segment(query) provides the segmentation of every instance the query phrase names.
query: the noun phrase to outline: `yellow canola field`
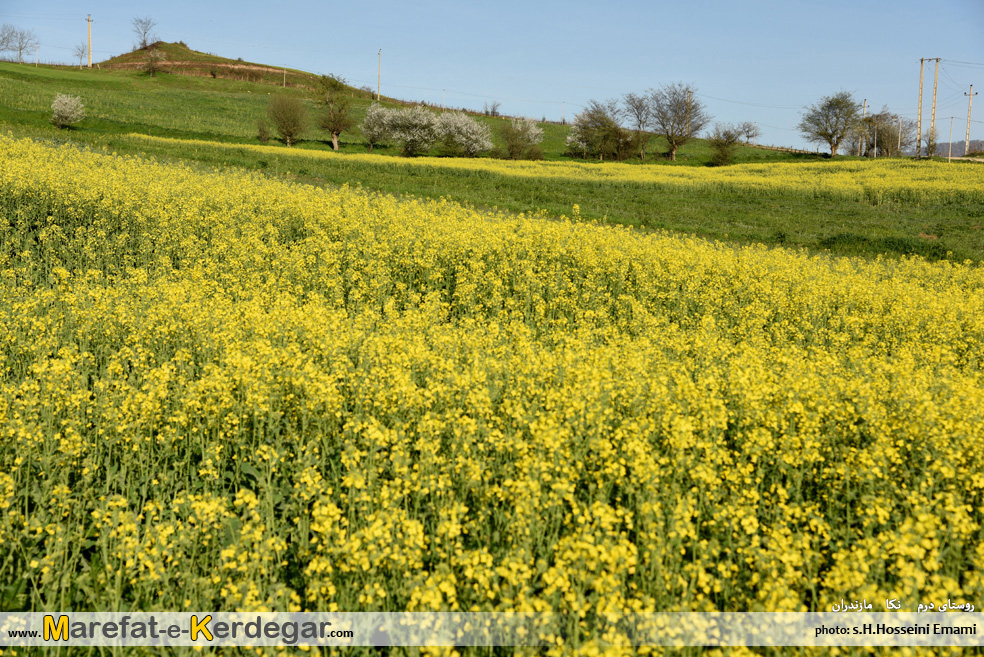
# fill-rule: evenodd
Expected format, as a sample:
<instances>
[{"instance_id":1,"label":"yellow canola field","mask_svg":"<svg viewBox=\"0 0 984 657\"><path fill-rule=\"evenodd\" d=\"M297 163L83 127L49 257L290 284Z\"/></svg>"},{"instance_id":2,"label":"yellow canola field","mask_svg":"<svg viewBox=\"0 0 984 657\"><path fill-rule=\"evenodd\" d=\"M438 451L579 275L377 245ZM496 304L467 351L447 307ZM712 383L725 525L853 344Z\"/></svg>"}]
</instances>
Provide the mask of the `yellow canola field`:
<instances>
[{"instance_id":1,"label":"yellow canola field","mask_svg":"<svg viewBox=\"0 0 984 657\"><path fill-rule=\"evenodd\" d=\"M984 269L947 263L838 259L523 216L492 216L447 202L402 201L348 190L328 191L236 172L216 174L0 137L0 450L0 576L8 608L28 610L557 610L583 617L581 639L601 640L590 619L601 611L728 610L827 610L841 600L899 598L907 611L926 601L984 602L984 376Z\"/></svg>"},{"instance_id":2,"label":"yellow canola field","mask_svg":"<svg viewBox=\"0 0 984 657\"><path fill-rule=\"evenodd\" d=\"M818 199L845 198L873 203L984 203L984 166L927 161L920 162L894 159L796 163L744 164L715 168L705 167L572 162L514 161L485 158L435 157L406 158L373 154L350 154L321 150L287 149L283 147L221 143L130 134L131 138L146 141L261 153L266 155L325 161L335 159L360 163L366 166L432 168L484 174L543 179L559 179L680 187L699 193L708 191L740 194L775 195L798 195Z\"/></svg>"}]
</instances>

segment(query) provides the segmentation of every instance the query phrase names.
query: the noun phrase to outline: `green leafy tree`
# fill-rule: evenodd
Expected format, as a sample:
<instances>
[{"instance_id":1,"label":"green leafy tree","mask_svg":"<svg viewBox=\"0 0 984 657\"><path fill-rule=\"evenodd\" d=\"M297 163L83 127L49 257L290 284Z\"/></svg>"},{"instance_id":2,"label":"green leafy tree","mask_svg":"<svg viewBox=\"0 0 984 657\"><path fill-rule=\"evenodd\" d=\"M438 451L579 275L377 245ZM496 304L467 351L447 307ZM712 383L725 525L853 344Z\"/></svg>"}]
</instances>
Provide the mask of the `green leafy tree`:
<instances>
[{"instance_id":1,"label":"green leafy tree","mask_svg":"<svg viewBox=\"0 0 984 657\"><path fill-rule=\"evenodd\" d=\"M823 98L815 104L806 108L798 128L807 141L818 143L826 143L830 148L831 157L835 157L841 144L857 127L859 123L861 109L860 105L849 92L843 91Z\"/></svg>"},{"instance_id":2,"label":"green leafy tree","mask_svg":"<svg viewBox=\"0 0 984 657\"><path fill-rule=\"evenodd\" d=\"M292 95L279 94L271 98L268 107L268 115L275 129L288 148L298 141L307 124L307 114L303 103L300 98Z\"/></svg>"},{"instance_id":3,"label":"green leafy tree","mask_svg":"<svg viewBox=\"0 0 984 657\"><path fill-rule=\"evenodd\" d=\"M331 135L332 146L335 151L339 151L339 138L341 133L348 130L355 124L350 114L351 104L348 86L343 78L332 75L323 75L318 78L316 93L318 101L323 107L323 111L319 119L319 127Z\"/></svg>"},{"instance_id":4,"label":"green leafy tree","mask_svg":"<svg viewBox=\"0 0 984 657\"><path fill-rule=\"evenodd\" d=\"M568 146L575 150L581 150L583 154L597 157L601 160L609 159L624 160L636 149L632 133L620 125L621 113L617 101L611 100L604 103L594 100L590 100L587 107L575 117L572 127L571 136L568 140Z\"/></svg>"},{"instance_id":5,"label":"green leafy tree","mask_svg":"<svg viewBox=\"0 0 984 657\"><path fill-rule=\"evenodd\" d=\"M507 156L511 159L542 159L542 151L539 146L543 138L543 131L532 118L518 118L503 122L499 128L499 135L505 145Z\"/></svg>"}]
</instances>

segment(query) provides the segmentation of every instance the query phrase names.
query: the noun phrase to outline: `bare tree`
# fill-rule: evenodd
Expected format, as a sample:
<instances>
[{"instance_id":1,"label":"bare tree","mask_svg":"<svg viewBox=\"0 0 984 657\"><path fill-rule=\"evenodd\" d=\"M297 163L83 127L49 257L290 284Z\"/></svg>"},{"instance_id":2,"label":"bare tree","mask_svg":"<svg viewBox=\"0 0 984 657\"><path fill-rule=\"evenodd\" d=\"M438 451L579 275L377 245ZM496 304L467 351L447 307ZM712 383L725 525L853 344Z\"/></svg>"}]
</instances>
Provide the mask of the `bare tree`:
<instances>
[{"instance_id":1,"label":"bare tree","mask_svg":"<svg viewBox=\"0 0 984 657\"><path fill-rule=\"evenodd\" d=\"M132 19L132 31L137 35L138 42L135 49L144 49L158 40L157 36L152 34L153 29L157 24L155 20L149 17L140 18L139 17Z\"/></svg>"},{"instance_id":2,"label":"bare tree","mask_svg":"<svg viewBox=\"0 0 984 657\"><path fill-rule=\"evenodd\" d=\"M635 133L635 141L639 151L640 159L645 160L645 149L652 136L649 130L652 119L652 112L649 100L645 95L628 93L623 96L624 112L630 121Z\"/></svg>"},{"instance_id":3,"label":"bare tree","mask_svg":"<svg viewBox=\"0 0 984 657\"><path fill-rule=\"evenodd\" d=\"M33 30L15 30L13 34L12 50L16 50L18 54L18 63L23 63L23 55L24 51L28 51L37 47L39 43L38 39Z\"/></svg>"},{"instance_id":4,"label":"bare tree","mask_svg":"<svg viewBox=\"0 0 984 657\"><path fill-rule=\"evenodd\" d=\"M83 41L75 47L73 51L74 55L79 59L79 67L81 68L88 52L88 47L87 43Z\"/></svg>"},{"instance_id":5,"label":"bare tree","mask_svg":"<svg viewBox=\"0 0 984 657\"><path fill-rule=\"evenodd\" d=\"M667 140L669 147L669 158L675 161L677 150L683 145L691 140L712 118L705 109L702 102L696 96L696 90L692 85L680 83L665 84L658 89L648 91L655 131Z\"/></svg>"},{"instance_id":6,"label":"bare tree","mask_svg":"<svg viewBox=\"0 0 984 657\"><path fill-rule=\"evenodd\" d=\"M761 131L755 122L749 121L745 121L738 126L739 131L744 138L746 143L750 143L761 136Z\"/></svg>"},{"instance_id":7,"label":"bare tree","mask_svg":"<svg viewBox=\"0 0 984 657\"><path fill-rule=\"evenodd\" d=\"M823 98L817 103L806 108L798 128L807 141L818 143L828 143L832 157L836 156L841 143L858 124L860 109L860 105L849 92L843 91Z\"/></svg>"},{"instance_id":8,"label":"bare tree","mask_svg":"<svg viewBox=\"0 0 984 657\"><path fill-rule=\"evenodd\" d=\"M915 135L916 121L912 119L907 119L891 112L886 106L879 112L869 114L863 121L860 129L849 133L842 145L845 151L849 153L855 153L860 151L863 155L870 156L874 155L877 148L877 157L901 155L900 151L908 150L915 145Z\"/></svg>"},{"instance_id":9,"label":"bare tree","mask_svg":"<svg viewBox=\"0 0 984 657\"><path fill-rule=\"evenodd\" d=\"M15 35L17 30L12 24L3 24L0 28L0 52L10 51L15 49L14 47Z\"/></svg>"}]
</instances>

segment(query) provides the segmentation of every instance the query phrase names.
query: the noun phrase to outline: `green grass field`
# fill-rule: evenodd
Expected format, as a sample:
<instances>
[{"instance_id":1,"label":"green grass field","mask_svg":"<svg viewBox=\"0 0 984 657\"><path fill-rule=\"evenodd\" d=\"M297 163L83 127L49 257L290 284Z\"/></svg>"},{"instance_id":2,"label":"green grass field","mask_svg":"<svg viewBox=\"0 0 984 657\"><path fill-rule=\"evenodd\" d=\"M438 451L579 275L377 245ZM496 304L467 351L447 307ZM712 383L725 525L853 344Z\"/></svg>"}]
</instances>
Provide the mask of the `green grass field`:
<instances>
[{"instance_id":1,"label":"green grass field","mask_svg":"<svg viewBox=\"0 0 984 657\"><path fill-rule=\"evenodd\" d=\"M447 169L391 167L383 157L376 163L335 161L317 162L297 157L297 149L330 149L327 134L311 128L296 150L284 147L282 157L258 157L247 149L212 148L199 144L153 143L130 135L146 135L222 143L259 144L256 125L273 93L290 93L304 96L313 115L316 110L304 72L289 71L287 89L272 85L273 78L236 79L235 68L219 69L217 77L166 73L152 77L135 69L45 67L0 63L0 130L19 136L75 142L127 154L146 155L166 160L193 161L214 168L246 168L317 185L354 185L385 193L433 198L448 197L473 206L520 213L545 210L552 216L569 215L573 204L579 203L582 217L650 229L665 229L719 240L803 248L843 255L920 255L931 259L980 260L984 255L984 219L980 208L957 204L870 203L850 200L824 200L704 194L653 189L650 185L622 182L519 179ZM80 96L87 109L87 118L74 128L60 131L49 123L51 101L58 92ZM659 157L664 145L656 138L650 145L648 166L705 166L710 161L710 149L702 139L683 146L674 164ZM736 163L816 161L816 156L741 147ZM563 161L567 126L545 123L543 148L546 160ZM168 45L171 59L193 53L199 73L217 62L232 68L240 63ZM364 153L367 149L357 128L341 137L341 153ZM353 90L353 112L358 123L371 102L364 91ZM380 155L397 155L396 146L374 149ZM125 64L140 53L132 53L110 62ZM507 120L481 116L481 120L494 124ZM953 166L979 166L969 162Z\"/></svg>"}]
</instances>

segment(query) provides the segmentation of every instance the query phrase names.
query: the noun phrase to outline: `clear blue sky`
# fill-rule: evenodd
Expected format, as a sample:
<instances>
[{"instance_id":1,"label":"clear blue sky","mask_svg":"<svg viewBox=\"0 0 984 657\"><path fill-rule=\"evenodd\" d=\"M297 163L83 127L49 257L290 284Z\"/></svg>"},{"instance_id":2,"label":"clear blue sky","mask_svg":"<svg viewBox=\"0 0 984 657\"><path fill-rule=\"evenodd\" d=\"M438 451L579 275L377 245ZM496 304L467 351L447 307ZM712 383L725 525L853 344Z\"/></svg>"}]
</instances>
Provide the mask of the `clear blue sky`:
<instances>
[{"instance_id":1,"label":"clear blue sky","mask_svg":"<svg viewBox=\"0 0 984 657\"><path fill-rule=\"evenodd\" d=\"M436 0L353 2L258 2L251 0L132 2L114 0L17 2L0 0L0 22L36 30L42 62L70 62L73 47L86 39L86 14L92 14L94 62L131 49L135 40L130 21L136 16L156 19L158 37L222 56L342 76L357 86L376 86L378 49L382 49L382 94L399 98L440 103L445 92L448 106L481 109L485 101L500 100L503 113L559 120L563 111L568 121L592 98L602 100L676 81L694 83L715 121L759 121L765 144L806 146L796 129L803 107L828 94L847 89L876 110L884 106L915 119L920 58L942 57L938 96L937 125L941 141L948 140L950 116L955 116L954 141L964 139L969 84L984 91L984 0L897 0L889 3L858 0L698 0L613 2L586 1L546 2ZM984 140L984 93L978 100L971 138ZM928 127L934 68L927 64L923 128Z\"/></svg>"}]
</instances>

